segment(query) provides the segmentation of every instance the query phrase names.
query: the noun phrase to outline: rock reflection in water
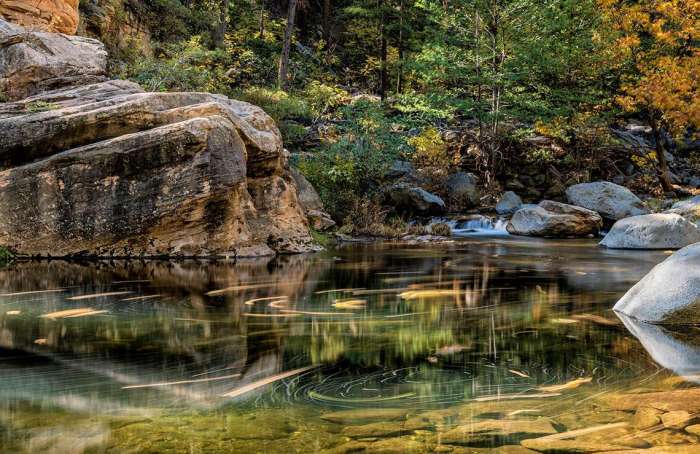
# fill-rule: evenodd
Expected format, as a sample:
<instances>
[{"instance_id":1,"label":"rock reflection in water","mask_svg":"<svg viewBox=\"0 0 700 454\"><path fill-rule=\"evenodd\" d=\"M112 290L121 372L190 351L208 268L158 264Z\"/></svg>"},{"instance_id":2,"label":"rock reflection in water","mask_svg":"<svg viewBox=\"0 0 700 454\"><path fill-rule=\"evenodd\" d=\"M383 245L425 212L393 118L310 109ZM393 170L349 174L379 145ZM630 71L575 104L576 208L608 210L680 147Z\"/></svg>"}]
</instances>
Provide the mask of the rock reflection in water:
<instances>
[{"instance_id":1,"label":"rock reflection in water","mask_svg":"<svg viewBox=\"0 0 700 454\"><path fill-rule=\"evenodd\" d=\"M668 375L654 361L685 375L696 360L692 349L678 351L674 362L663 362L673 345L654 334L652 344L631 327L641 346L608 309L641 276L666 256L661 253L597 250L591 242L472 238L439 247L424 248L395 245L351 246L320 255L283 257L234 263L182 262L25 262L0 270L0 444L10 450L62 450L71 439L81 452L104 448L116 452L355 452L415 452L481 450L522 443L538 451L544 445L559 445L564 449L623 448L695 442L694 435L673 428L640 435L631 420L639 410L618 403L634 387L663 392ZM582 434L574 431L602 427Z\"/></svg>"}]
</instances>

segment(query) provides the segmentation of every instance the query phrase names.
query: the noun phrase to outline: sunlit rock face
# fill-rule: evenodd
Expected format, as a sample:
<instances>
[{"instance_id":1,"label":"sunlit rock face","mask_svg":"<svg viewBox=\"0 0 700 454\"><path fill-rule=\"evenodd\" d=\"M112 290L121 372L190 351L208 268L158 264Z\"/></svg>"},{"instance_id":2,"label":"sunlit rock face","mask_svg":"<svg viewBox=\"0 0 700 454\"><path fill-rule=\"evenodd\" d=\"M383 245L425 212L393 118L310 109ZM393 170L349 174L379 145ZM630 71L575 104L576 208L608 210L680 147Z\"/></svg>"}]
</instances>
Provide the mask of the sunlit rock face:
<instances>
[{"instance_id":1,"label":"sunlit rock face","mask_svg":"<svg viewBox=\"0 0 700 454\"><path fill-rule=\"evenodd\" d=\"M0 84L3 101L14 101L47 91L68 86L77 86L106 80L107 52L99 41L87 38L47 32L31 32L18 25L0 20Z\"/></svg>"},{"instance_id":2,"label":"sunlit rock face","mask_svg":"<svg viewBox=\"0 0 700 454\"><path fill-rule=\"evenodd\" d=\"M0 17L6 20L23 26L30 30L53 32L69 34L75 34L78 27L78 0L39 0L35 1L19 0L4 0L0 5Z\"/></svg>"},{"instance_id":3,"label":"sunlit rock face","mask_svg":"<svg viewBox=\"0 0 700 454\"><path fill-rule=\"evenodd\" d=\"M629 217L616 222L600 244L605 247L617 249L678 249L700 241L700 231L695 224L677 214L667 213L657 213L646 215Z\"/></svg>"},{"instance_id":4,"label":"sunlit rock face","mask_svg":"<svg viewBox=\"0 0 700 454\"><path fill-rule=\"evenodd\" d=\"M655 267L640 281L625 294L614 306L615 310L637 320L650 323L679 325L700 323L700 242L680 250Z\"/></svg>"},{"instance_id":5,"label":"sunlit rock face","mask_svg":"<svg viewBox=\"0 0 700 454\"><path fill-rule=\"evenodd\" d=\"M539 205L526 206L515 213L507 227L508 232L516 235L546 237L581 237L597 234L602 225L602 219L596 212L580 207L552 201L542 201Z\"/></svg>"},{"instance_id":6,"label":"sunlit rock face","mask_svg":"<svg viewBox=\"0 0 700 454\"><path fill-rule=\"evenodd\" d=\"M8 70L8 61L31 89L16 89L13 94L36 93L32 97L0 105L0 129L4 134L0 147L0 242L22 256L243 256L303 252L315 249L282 148L281 136L273 120L257 106L206 93L147 93L135 84L121 80L86 84L94 66L103 68L103 61L95 62L93 51L104 57L101 42L90 40L74 42L59 34L17 34L18 27L1 22L0 29L29 49L24 54L37 55L31 59L14 58L22 53L13 45L0 49L0 75L7 75L0 83L13 79L17 72ZM66 67L54 64L54 49L34 43L59 42L74 57L75 76L62 72ZM44 84L43 74L55 74L52 84ZM84 53L86 66L79 65ZM45 91L46 86L63 88Z\"/></svg>"}]
</instances>

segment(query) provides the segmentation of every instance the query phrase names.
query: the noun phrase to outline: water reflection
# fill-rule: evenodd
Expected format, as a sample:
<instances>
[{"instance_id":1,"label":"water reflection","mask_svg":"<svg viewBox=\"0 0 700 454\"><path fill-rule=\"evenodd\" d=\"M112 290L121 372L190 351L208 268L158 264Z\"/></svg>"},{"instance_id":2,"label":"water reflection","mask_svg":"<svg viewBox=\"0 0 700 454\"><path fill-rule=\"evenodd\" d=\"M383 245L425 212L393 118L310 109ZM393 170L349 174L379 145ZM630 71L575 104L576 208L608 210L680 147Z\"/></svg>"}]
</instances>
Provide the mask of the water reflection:
<instances>
[{"instance_id":1,"label":"water reflection","mask_svg":"<svg viewBox=\"0 0 700 454\"><path fill-rule=\"evenodd\" d=\"M651 329L625 325L641 340L641 346L609 309L630 286L666 256L659 252L625 252L599 249L590 241L555 242L512 238L470 239L430 248L395 245L354 246L312 256L289 256L235 263L185 262L27 262L0 271L0 444L15 450L49 449L75 452L108 447L116 452L164 452L185 447L192 452L383 451L394 445L399 453L465 445L489 448L623 418L613 409L600 411L598 393L623 392L662 374L657 364L681 374L697 373L698 351ZM83 441L67 445L75 436Z\"/></svg>"}]
</instances>

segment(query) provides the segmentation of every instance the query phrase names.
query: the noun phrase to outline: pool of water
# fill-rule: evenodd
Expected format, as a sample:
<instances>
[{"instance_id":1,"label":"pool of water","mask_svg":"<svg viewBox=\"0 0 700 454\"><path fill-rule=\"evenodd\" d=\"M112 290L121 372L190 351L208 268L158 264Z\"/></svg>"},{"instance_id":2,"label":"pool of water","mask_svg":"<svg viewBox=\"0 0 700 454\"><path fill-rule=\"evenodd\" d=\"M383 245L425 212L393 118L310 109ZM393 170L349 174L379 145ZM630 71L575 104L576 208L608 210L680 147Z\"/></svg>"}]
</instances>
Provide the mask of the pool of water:
<instances>
[{"instance_id":1,"label":"pool of water","mask_svg":"<svg viewBox=\"0 0 700 454\"><path fill-rule=\"evenodd\" d=\"M678 333L619 319L611 309L615 301L668 253L612 251L598 248L594 241L525 240L517 237L474 237L438 245L409 246L398 244L353 245L317 254L225 263L196 261L22 262L0 269L0 452L220 453L481 452L588 452L656 448L673 452L700 452L693 418L700 410L700 347L693 327Z\"/></svg>"}]
</instances>

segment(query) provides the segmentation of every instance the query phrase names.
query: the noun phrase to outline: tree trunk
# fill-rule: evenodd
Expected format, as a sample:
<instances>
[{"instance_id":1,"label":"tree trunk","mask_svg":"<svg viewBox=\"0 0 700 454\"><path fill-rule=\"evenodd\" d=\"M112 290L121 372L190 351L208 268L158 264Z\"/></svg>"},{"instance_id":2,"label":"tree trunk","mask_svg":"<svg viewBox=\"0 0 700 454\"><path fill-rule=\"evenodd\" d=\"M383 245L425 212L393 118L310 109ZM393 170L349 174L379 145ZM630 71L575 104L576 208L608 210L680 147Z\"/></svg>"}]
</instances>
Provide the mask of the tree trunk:
<instances>
[{"instance_id":1,"label":"tree trunk","mask_svg":"<svg viewBox=\"0 0 700 454\"><path fill-rule=\"evenodd\" d=\"M323 35L325 42L325 46L326 50L330 49L330 45L331 33L330 26L331 4L331 0L324 0L323 5L323 18L322 23L323 31Z\"/></svg>"},{"instance_id":2,"label":"tree trunk","mask_svg":"<svg viewBox=\"0 0 700 454\"><path fill-rule=\"evenodd\" d=\"M264 0L260 0L259 22L259 39L263 39L264 35L264 19L265 5Z\"/></svg>"},{"instance_id":3,"label":"tree trunk","mask_svg":"<svg viewBox=\"0 0 700 454\"><path fill-rule=\"evenodd\" d=\"M218 49L224 47L225 36L227 31L227 24L229 4L229 0L221 0L220 9L220 14L218 26L216 32L215 41L215 45Z\"/></svg>"},{"instance_id":4,"label":"tree trunk","mask_svg":"<svg viewBox=\"0 0 700 454\"><path fill-rule=\"evenodd\" d=\"M380 3L382 10L381 14L380 33L380 83L379 94L382 101L384 101L386 97L387 85L387 40L386 35L384 7L383 2Z\"/></svg>"},{"instance_id":5,"label":"tree trunk","mask_svg":"<svg viewBox=\"0 0 700 454\"><path fill-rule=\"evenodd\" d=\"M292 37L293 33L295 16L297 3L297 0L289 0L287 23L286 25L282 52L279 63L278 82L278 87L281 89L286 89L288 82L288 75L289 57Z\"/></svg>"},{"instance_id":6,"label":"tree trunk","mask_svg":"<svg viewBox=\"0 0 700 454\"><path fill-rule=\"evenodd\" d=\"M398 40L397 46L398 48L398 60L397 77L396 92L400 94L403 90L403 62L404 52L403 45L404 47L403 39L404 17L404 0L401 0L399 7L399 12L400 18Z\"/></svg>"},{"instance_id":7,"label":"tree trunk","mask_svg":"<svg viewBox=\"0 0 700 454\"><path fill-rule=\"evenodd\" d=\"M664 192L670 192L675 191L670 177L670 173L665 155L665 149L663 143L663 139L656 119L652 117L650 121L655 142L655 151L658 163L657 172L660 184Z\"/></svg>"}]
</instances>

